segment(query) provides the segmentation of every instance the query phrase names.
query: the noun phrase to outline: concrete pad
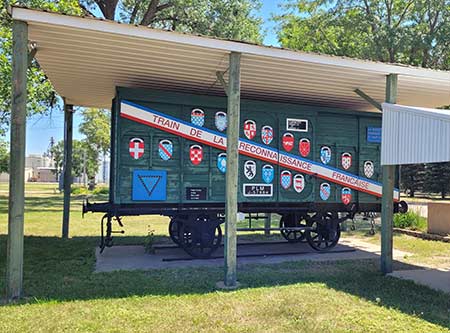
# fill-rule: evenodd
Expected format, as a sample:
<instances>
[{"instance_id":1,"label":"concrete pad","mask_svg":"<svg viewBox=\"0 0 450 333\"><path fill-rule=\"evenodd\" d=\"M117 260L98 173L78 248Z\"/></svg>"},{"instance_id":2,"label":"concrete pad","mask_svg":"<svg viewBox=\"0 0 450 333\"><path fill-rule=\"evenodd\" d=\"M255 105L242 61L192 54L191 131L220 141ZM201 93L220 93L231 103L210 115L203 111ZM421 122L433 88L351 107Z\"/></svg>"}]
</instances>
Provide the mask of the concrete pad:
<instances>
[{"instance_id":1,"label":"concrete pad","mask_svg":"<svg viewBox=\"0 0 450 333\"><path fill-rule=\"evenodd\" d=\"M352 239L345 239L343 238L333 251L320 253L313 250L308 244L302 243L298 244L282 243L278 243L259 245L238 245L238 255L244 255L237 259L238 266L258 263L262 264L277 263L289 261L327 261L346 260L369 259L379 258L380 250L379 246ZM99 249L96 250L96 272L107 272L121 270L143 270L188 267L223 266L224 257L201 260L190 260L190 256L185 253L181 248L175 247L157 249L154 254L146 254L143 246L116 246L111 248L107 248L101 255ZM409 253L394 250L394 258L401 258ZM216 251L215 256L223 256L223 246ZM273 253L272 255L256 256L262 253Z\"/></svg>"},{"instance_id":2,"label":"concrete pad","mask_svg":"<svg viewBox=\"0 0 450 333\"><path fill-rule=\"evenodd\" d=\"M418 284L430 287L430 288L448 293L450 293L450 269L448 270L434 269L429 268L425 269L420 269L399 271L395 271L389 275L397 278L409 280L413 281Z\"/></svg>"}]
</instances>

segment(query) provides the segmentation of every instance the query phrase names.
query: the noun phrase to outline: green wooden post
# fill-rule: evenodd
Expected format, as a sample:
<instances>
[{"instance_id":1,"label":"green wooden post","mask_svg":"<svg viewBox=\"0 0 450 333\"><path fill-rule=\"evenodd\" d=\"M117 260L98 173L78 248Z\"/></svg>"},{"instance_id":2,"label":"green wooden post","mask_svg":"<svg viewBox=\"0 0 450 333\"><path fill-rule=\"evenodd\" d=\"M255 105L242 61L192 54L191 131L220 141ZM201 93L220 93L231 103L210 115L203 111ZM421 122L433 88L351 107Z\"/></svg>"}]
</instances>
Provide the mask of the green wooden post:
<instances>
[{"instance_id":1,"label":"green wooden post","mask_svg":"<svg viewBox=\"0 0 450 333\"><path fill-rule=\"evenodd\" d=\"M238 148L239 132L240 110L240 61L241 53L232 52L229 57L229 66L228 101L227 111L228 115L227 138L227 160L226 183L226 204L225 211L226 215L224 251L225 261L225 276L224 283L226 287L235 287L237 284L236 267L237 269L237 247L236 224L237 214L238 178L238 161L239 157Z\"/></svg>"},{"instance_id":2,"label":"green wooden post","mask_svg":"<svg viewBox=\"0 0 450 333\"><path fill-rule=\"evenodd\" d=\"M383 175L382 203L381 226L381 270L383 274L391 273L393 270L392 265L393 267L393 194L395 178L395 172L396 168L395 165L386 165L382 167ZM391 103L396 103L397 97L397 85L398 79L397 74L389 74L386 79L386 102Z\"/></svg>"},{"instance_id":3,"label":"green wooden post","mask_svg":"<svg viewBox=\"0 0 450 333\"><path fill-rule=\"evenodd\" d=\"M72 178L72 155L73 123L73 106L65 103L64 106L64 169L63 180L64 190L63 209L62 232L62 238L69 238L69 230L70 208L70 201Z\"/></svg>"},{"instance_id":4,"label":"green wooden post","mask_svg":"<svg viewBox=\"0 0 450 333\"><path fill-rule=\"evenodd\" d=\"M7 257L6 278L6 296L8 301L20 298L22 294L23 270L24 215L25 150L26 138L26 121L27 87L28 47L28 27L27 23L19 21L13 21L12 31L13 37L12 70L12 96L10 142L10 163L9 168L10 172L9 191L8 222Z\"/></svg>"}]
</instances>

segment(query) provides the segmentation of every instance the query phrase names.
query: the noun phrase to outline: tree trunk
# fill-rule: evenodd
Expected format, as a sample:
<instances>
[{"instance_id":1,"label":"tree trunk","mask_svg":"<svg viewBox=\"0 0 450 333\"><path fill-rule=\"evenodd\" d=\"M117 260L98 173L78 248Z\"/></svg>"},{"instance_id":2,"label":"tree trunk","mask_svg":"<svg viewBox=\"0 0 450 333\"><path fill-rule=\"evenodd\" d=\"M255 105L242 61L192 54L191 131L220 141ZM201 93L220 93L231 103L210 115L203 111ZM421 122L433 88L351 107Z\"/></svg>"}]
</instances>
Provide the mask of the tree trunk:
<instances>
[{"instance_id":1,"label":"tree trunk","mask_svg":"<svg viewBox=\"0 0 450 333\"><path fill-rule=\"evenodd\" d=\"M118 0L95 0L96 3L100 9L105 19L114 20L115 16L116 9L118 2Z\"/></svg>"}]
</instances>

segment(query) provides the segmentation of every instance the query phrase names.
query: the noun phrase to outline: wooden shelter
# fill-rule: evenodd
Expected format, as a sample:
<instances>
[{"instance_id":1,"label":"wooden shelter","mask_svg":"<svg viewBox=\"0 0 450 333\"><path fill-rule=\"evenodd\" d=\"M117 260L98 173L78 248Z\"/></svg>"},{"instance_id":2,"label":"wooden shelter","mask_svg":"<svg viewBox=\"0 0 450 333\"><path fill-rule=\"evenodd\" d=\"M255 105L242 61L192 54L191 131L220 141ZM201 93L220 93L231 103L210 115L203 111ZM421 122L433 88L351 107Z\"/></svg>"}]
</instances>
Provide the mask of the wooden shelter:
<instances>
[{"instance_id":1,"label":"wooden shelter","mask_svg":"<svg viewBox=\"0 0 450 333\"><path fill-rule=\"evenodd\" d=\"M24 200L24 175L27 65L29 56L35 57L58 93L65 101L65 190L63 228L63 238L69 235L69 218L73 105L92 107L109 108L117 86L166 89L210 95L228 95L228 132L226 188L228 193L226 201L225 286L236 285L236 231L237 197L236 190L238 151L237 151L240 98L274 101L297 102L304 104L349 108L363 112L379 109L382 102L432 107L450 104L450 73L406 66L300 52L233 41L152 29L91 18L70 16L13 6L11 13L13 20L13 89L11 135L11 167L8 228L7 275L7 295L9 299L21 297L22 291ZM394 177L395 166L386 164L383 169L382 249L381 268L384 273L392 272L392 217Z\"/></svg>"}]
</instances>

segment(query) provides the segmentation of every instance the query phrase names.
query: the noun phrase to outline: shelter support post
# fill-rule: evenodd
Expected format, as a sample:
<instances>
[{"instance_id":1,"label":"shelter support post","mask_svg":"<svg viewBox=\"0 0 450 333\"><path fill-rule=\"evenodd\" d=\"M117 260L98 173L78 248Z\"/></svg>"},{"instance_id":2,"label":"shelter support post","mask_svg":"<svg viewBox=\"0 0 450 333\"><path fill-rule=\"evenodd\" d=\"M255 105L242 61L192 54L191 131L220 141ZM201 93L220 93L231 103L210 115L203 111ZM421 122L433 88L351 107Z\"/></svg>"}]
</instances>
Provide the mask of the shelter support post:
<instances>
[{"instance_id":1,"label":"shelter support post","mask_svg":"<svg viewBox=\"0 0 450 333\"><path fill-rule=\"evenodd\" d=\"M62 238L68 238L69 236L70 203L71 188L72 180L72 166L73 124L73 106L68 104L64 103L64 146L63 179L63 190L64 194L63 207L62 234Z\"/></svg>"},{"instance_id":2,"label":"shelter support post","mask_svg":"<svg viewBox=\"0 0 450 333\"><path fill-rule=\"evenodd\" d=\"M12 31L13 37L12 66L12 92L11 115L10 142L10 163L9 168L10 172L9 191L8 220L7 259L6 276L6 296L8 301L20 298L22 294L23 270L24 226L24 206L25 158L26 132L27 79L28 55L28 27L27 23L20 21L13 21Z\"/></svg>"},{"instance_id":3,"label":"shelter support post","mask_svg":"<svg viewBox=\"0 0 450 333\"><path fill-rule=\"evenodd\" d=\"M392 265L393 267L393 196L395 177L395 172L396 168L395 165L384 165L382 168L383 174L382 202L381 225L381 270L383 274L391 273L393 270ZM397 84L398 78L397 74L389 74L386 78L386 102L391 103L396 103L397 97Z\"/></svg>"},{"instance_id":4,"label":"shelter support post","mask_svg":"<svg viewBox=\"0 0 450 333\"><path fill-rule=\"evenodd\" d=\"M237 238L236 231L238 184L238 161L239 157L238 148L239 132L240 110L240 65L241 53L231 52L229 58L229 79L227 95L227 111L228 115L227 138L227 159L226 182L226 199L225 212L226 216L225 229L224 258L225 256L225 274L224 283L226 287L235 287L237 284L237 277L236 273L237 267Z\"/></svg>"}]
</instances>

